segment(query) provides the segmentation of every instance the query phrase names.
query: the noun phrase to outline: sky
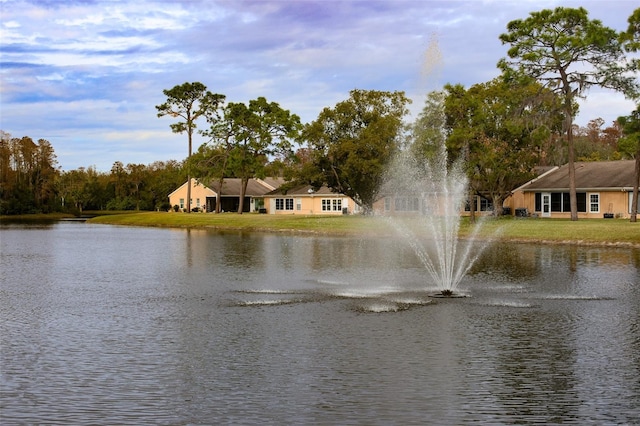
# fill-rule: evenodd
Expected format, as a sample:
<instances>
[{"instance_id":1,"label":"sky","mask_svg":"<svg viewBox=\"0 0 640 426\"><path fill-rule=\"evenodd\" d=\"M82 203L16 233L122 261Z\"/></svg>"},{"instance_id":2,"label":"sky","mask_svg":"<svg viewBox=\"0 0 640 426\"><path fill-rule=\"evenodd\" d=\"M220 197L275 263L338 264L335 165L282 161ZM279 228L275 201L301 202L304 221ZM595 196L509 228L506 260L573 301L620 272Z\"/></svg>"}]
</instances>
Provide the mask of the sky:
<instances>
[{"instance_id":1,"label":"sky","mask_svg":"<svg viewBox=\"0 0 640 426\"><path fill-rule=\"evenodd\" d=\"M108 172L115 161L138 164L185 159L188 153L186 134L173 134L169 125L177 120L167 117L158 118L155 106L167 100L162 91L186 82L202 82L213 93L225 94L227 102L247 102L262 96L299 116L304 124L315 120L323 109L349 98L350 89L402 91L412 100L411 109L413 117L423 108L426 92L441 89L447 83L469 86L498 77L497 61L507 56L507 47L498 40L510 20L527 18L530 12L559 6L587 8L591 19L600 19L604 25L619 31L627 29L627 20L638 4L636 0L530 1L470 0L466 1L396 0L278 0L184 0L166 1L134 0L0 0L0 129L14 137L49 140L55 151L60 169L67 171L85 166ZM629 115L636 106L617 92L591 88L575 122L583 126L596 117L604 119L607 127L620 115ZM199 135L195 136L194 149L206 141Z\"/></svg>"}]
</instances>

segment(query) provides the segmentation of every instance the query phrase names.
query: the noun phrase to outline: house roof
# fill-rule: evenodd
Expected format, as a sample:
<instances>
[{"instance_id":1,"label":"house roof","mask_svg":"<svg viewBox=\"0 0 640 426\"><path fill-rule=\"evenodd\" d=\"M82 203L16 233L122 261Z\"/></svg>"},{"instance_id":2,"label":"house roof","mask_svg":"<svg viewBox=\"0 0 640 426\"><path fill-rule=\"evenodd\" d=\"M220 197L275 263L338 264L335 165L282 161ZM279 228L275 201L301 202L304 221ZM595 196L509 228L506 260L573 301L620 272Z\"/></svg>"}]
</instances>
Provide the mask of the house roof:
<instances>
[{"instance_id":1,"label":"house roof","mask_svg":"<svg viewBox=\"0 0 640 426\"><path fill-rule=\"evenodd\" d=\"M242 181L240 178L225 178L223 182L222 189L220 192L218 182L212 183L211 187L214 192L220 193L222 197L227 196L240 196ZM247 186L245 196L261 196L273 190L272 186L258 179L249 179Z\"/></svg>"},{"instance_id":2,"label":"house roof","mask_svg":"<svg viewBox=\"0 0 640 426\"><path fill-rule=\"evenodd\" d=\"M285 182L284 178L278 177L266 177L262 179L256 179L272 188L270 190L274 190L280 187Z\"/></svg>"},{"instance_id":3,"label":"house roof","mask_svg":"<svg viewBox=\"0 0 640 426\"><path fill-rule=\"evenodd\" d=\"M585 162L575 162L576 182L576 188L579 190L614 190L629 189L633 187L635 172L635 160L621 160L617 161ZM556 191L561 190L568 191L569 187L568 164L559 167L546 172L517 189L528 192L531 191Z\"/></svg>"},{"instance_id":4,"label":"house roof","mask_svg":"<svg viewBox=\"0 0 640 426\"><path fill-rule=\"evenodd\" d=\"M334 192L329 188L327 186L323 186L316 190L315 191L311 185L301 185L286 189L279 188L265 194L266 197L283 196L325 196L344 197L344 195L339 193Z\"/></svg>"},{"instance_id":5,"label":"house roof","mask_svg":"<svg viewBox=\"0 0 640 426\"><path fill-rule=\"evenodd\" d=\"M222 187L222 191L218 191L219 187L218 182L212 182L210 186L207 186L200 182L196 179L192 178L192 189L195 185L199 185L203 186L208 196L215 197L220 192L222 197L228 196L229 197L239 197L242 181L240 178L225 178ZM280 186L281 182L280 178L267 178L263 180L259 179L250 179L248 182L245 196L251 197L254 196L261 196L271 191ZM186 186L186 182L171 193L169 197Z\"/></svg>"}]
</instances>

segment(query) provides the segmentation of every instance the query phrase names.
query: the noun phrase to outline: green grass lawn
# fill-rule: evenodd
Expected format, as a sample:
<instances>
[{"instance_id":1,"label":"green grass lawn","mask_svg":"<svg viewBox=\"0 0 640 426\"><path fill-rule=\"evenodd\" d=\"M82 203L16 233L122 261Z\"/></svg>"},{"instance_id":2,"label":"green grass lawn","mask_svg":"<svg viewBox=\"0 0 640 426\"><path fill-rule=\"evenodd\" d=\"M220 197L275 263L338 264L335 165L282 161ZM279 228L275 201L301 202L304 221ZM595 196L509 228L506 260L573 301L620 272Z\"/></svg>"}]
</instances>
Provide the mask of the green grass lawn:
<instances>
[{"instance_id":1,"label":"green grass lawn","mask_svg":"<svg viewBox=\"0 0 640 426\"><path fill-rule=\"evenodd\" d=\"M190 213L141 212L95 217L89 222L136 226L151 226L185 228L202 228L253 231L270 231L308 233L332 235L393 236L394 232L383 218L355 215L321 216L246 214L227 213L217 214ZM502 240L556 243L595 244L634 246L640 247L640 222L633 223L622 219L583 219L575 222L565 219L519 219L507 218L491 219L482 222L479 234L481 238L494 238ZM465 237L472 233L475 226L465 218L460 229L460 236Z\"/></svg>"},{"instance_id":2,"label":"green grass lawn","mask_svg":"<svg viewBox=\"0 0 640 426\"><path fill-rule=\"evenodd\" d=\"M143 212L105 216L99 216L89 220L93 223L104 223L120 225L170 227L185 228L203 228L253 231L282 231L303 232L323 234L342 234L349 235L366 232L368 227L374 219L361 216L314 216L292 215L275 215L247 213L241 215L234 213L208 214L200 213L189 213Z\"/></svg>"},{"instance_id":3,"label":"green grass lawn","mask_svg":"<svg viewBox=\"0 0 640 426\"><path fill-rule=\"evenodd\" d=\"M632 223L628 220L620 219L583 219L576 221L571 221L567 219L501 219L497 220L488 220L483 226L481 234L489 235L495 232L499 239L544 242L550 242L584 244L634 245L640 247L640 222ZM462 228L465 232L469 230Z\"/></svg>"}]
</instances>

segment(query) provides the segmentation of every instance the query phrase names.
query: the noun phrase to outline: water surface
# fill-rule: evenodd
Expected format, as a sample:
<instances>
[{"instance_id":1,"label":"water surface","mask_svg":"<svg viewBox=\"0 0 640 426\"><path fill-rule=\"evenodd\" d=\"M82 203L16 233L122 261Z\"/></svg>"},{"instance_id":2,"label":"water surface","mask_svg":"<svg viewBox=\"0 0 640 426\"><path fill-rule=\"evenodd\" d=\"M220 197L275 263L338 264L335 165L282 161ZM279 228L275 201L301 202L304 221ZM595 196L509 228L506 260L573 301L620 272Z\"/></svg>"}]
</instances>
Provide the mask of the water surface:
<instances>
[{"instance_id":1,"label":"water surface","mask_svg":"<svg viewBox=\"0 0 640 426\"><path fill-rule=\"evenodd\" d=\"M427 296L436 289L418 260L402 242L375 238L360 239L137 228L62 222L44 226L3 226L0 230L0 339L0 418L4 424L302 424L640 424L640 250L499 244L486 251L459 286L469 297L458 299L432 299Z\"/></svg>"}]
</instances>

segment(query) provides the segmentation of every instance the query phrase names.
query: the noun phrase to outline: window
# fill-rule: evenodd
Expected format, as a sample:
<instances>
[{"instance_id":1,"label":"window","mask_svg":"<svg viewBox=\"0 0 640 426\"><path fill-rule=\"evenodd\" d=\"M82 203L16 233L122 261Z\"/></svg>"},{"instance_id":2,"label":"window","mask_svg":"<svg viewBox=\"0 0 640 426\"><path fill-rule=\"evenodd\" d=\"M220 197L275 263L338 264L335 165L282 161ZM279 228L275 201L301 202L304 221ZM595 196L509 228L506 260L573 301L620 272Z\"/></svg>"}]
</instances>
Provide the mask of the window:
<instances>
[{"instance_id":1,"label":"window","mask_svg":"<svg viewBox=\"0 0 640 426\"><path fill-rule=\"evenodd\" d=\"M567 210L563 210L563 200L562 193L551 193L551 212L560 212L565 211Z\"/></svg>"},{"instance_id":2,"label":"window","mask_svg":"<svg viewBox=\"0 0 640 426\"><path fill-rule=\"evenodd\" d=\"M600 211L599 206L599 194L589 194L589 212L593 213L597 213Z\"/></svg>"},{"instance_id":3,"label":"window","mask_svg":"<svg viewBox=\"0 0 640 426\"><path fill-rule=\"evenodd\" d=\"M342 199L323 199L321 200L322 206L322 211L341 211L342 209Z\"/></svg>"},{"instance_id":4,"label":"window","mask_svg":"<svg viewBox=\"0 0 640 426\"><path fill-rule=\"evenodd\" d=\"M196 200L196 205L199 209L200 207L200 200L198 197Z\"/></svg>"},{"instance_id":5,"label":"window","mask_svg":"<svg viewBox=\"0 0 640 426\"><path fill-rule=\"evenodd\" d=\"M277 198L276 201L276 210L293 210L293 198Z\"/></svg>"},{"instance_id":6,"label":"window","mask_svg":"<svg viewBox=\"0 0 640 426\"><path fill-rule=\"evenodd\" d=\"M180 209L184 209L184 198L181 198L180 197L179 202Z\"/></svg>"},{"instance_id":7,"label":"window","mask_svg":"<svg viewBox=\"0 0 640 426\"><path fill-rule=\"evenodd\" d=\"M577 199L577 212L587 212L587 200L586 193L582 193L578 192L576 195ZM566 193L562 193L562 201L563 205L562 210L564 212L571 212L570 203L570 195L567 191Z\"/></svg>"},{"instance_id":8,"label":"window","mask_svg":"<svg viewBox=\"0 0 640 426\"><path fill-rule=\"evenodd\" d=\"M493 211L493 202L485 197L479 196L473 196L472 200L467 199L465 200L464 209L465 212L471 212L471 203L473 201L474 211L486 212L487 211Z\"/></svg>"},{"instance_id":9,"label":"window","mask_svg":"<svg viewBox=\"0 0 640 426\"><path fill-rule=\"evenodd\" d=\"M483 212L489 211L493 211L493 202L490 200L486 198L482 197L480 197L480 211Z\"/></svg>"},{"instance_id":10,"label":"window","mask_svg":"<svg viewBox=\"0 0 640 426\"><path fill-rule=\"evenodd\" d=\"M586 212L586 193L577 193L577 211L580 212ZM568 208L566 211L570 211L570 204Z\"/></svg>"},{"instance_id":11,"label":"window","mask_svg":"<svg viewBox=\"0 0 640 426\"><path fill-rule=\"evenodd\" d=\"M559 193L561 192L551 192L551 212L570 212L570 194L567 192ZM576 194L577 198L577 212L587 212L587 194L583 192L579 192ZM535 193L535 211L539 212L542 210L541 193Z\"/></svg>"},{"instance_id":12,"label":"window","mask_svg":"<svg viewBox=\"0 0 640 426\"><path fill-rule=\"evenodd\" d=\"M390 211L391 209L391 198L389 197L385 197L384 202L384 207L385 211Z\"/></svg>"},{"instance_id":13,"label":"window","mask_svg":"<svg viewBox=\"0 0 640 426\"><path fill-rule=\"evenodd\" d=\"M419 199L416 197L396 197L395 200L395 211L419 211Z\"/></svg>"},{"instance_id":14,"label":"window","mask_svg":"<svg viewBox=\"0 0 640 426\"><path fill-rule=\"evenodd\" d=\"M633 193L631 190L628 194L629 198L629 202L628 203L629 209L628 213L631 214L632 210L633 202ZM637 211L640 212L640 197L639 195L637 206L638 206Z\"/></svg>"}]
</instances>

